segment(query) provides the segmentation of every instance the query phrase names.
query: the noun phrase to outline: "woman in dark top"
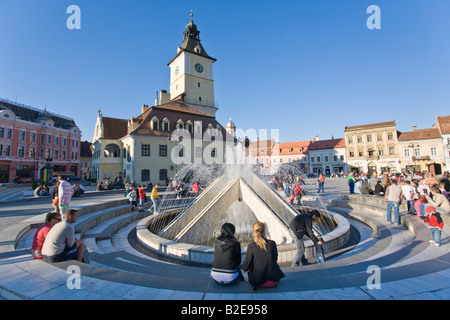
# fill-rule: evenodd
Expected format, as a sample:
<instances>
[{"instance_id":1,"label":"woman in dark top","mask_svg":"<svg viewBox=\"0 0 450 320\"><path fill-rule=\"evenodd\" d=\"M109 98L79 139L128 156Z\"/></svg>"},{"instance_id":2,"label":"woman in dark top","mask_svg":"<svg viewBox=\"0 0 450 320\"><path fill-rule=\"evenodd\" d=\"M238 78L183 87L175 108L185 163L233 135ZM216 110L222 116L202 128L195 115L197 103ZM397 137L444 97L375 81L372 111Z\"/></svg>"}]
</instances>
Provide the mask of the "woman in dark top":
<instances>
[{"instance_id":1,"label":"woman in dark top","mask_svg":"<svg viewBox=\"0 0 450 320\"><path fill-rule=\"evenodd\" d=\"M219 285L231 285L236 283L240 280L244 280L240 269L241 259L241 247L239 242L235 237L235 226L230 223L225 223L221 229L221 235L216 239L214 249L214 259L211 272L211 276Z\"/></svg>"},{"instance_id":2,"label":"woman in dark top","mask_svg":"<svg viewBox=\"0 0 450 320\"><path fill-rule=\"evenodd\" d=\"M258 286L265 287L271 287L276 286L281 279L285 277L284 273L281 270L277 263L278 256L276 243L273 241L265 238L265 226L263 223L256 221L253 226L253 235L254 241L248 246L244 262L242 266L242 271L248 271L249 281L254 287L255 291Z\"/></svg>"}]
</instances>

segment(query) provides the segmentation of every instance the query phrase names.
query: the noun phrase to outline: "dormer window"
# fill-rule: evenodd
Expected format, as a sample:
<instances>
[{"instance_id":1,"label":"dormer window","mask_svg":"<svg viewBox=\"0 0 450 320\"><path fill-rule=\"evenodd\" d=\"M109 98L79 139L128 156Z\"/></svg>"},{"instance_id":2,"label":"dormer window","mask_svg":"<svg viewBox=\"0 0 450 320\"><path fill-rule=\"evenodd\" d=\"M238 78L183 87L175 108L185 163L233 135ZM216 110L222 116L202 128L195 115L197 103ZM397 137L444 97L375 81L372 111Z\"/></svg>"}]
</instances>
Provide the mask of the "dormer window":
<instances>
[{"instance_id":1,"label":"dormer window","mask_svg":"<svg viewBox=\"0 0 450 320\"><path fill-rule=\"evenodd\" d=\"M187 130L188 130L189 133L193 133L193 125L191 121L192 120L188 120L186 123L186 125L185 125Z\"/></svg>"},{"instance_id":2,"label":"dormer window","mask_svg":"<svg viewBox=\"0 0 450 320\"><path fill-rule=\"evenodd\" d=\"M162 130L165 131L170 131L170 123L168 119L166 118L164 118L162 122Z\"/></svg>"},{"instance_id":3,"label":"dormer window","mask_svg":"<svg viewBox=\"0 0 450 320\"><path fill-rule=\"evenodd\" d=\"M153 130L159 130L159 120L156 116L152 118L151 122L151 126Z\"/></svg>"},{"instance_id":4,"label":"dormer window","mask_svg":"<svg viewBox=\"0 0 450 320\"><path fill-rule=\"evenodd\" d=\"M194 129L196 134L201 134L202 132L202 122L200 121L195 121L194 124Z\"/></svg>"},{"instance_id":5,"label":"dormer window","mask_svg":"<svg viewBox=\"0 0 450 320\"><path fill-rule=\"evenodd\" d=\"M219 124L216 125L215 134L218 136L222 135L221 134L221 128Z\"/></svg>"},{"instance_id":6,"label":"dormer window","mask_svg":"<svg viewBox=\"0 0 450 320\"><path fill-rule=\"evenodd\" d=\"M176 124L176 128L179 129L184 129L184 122L180 119L179 119Z\"/></svg>"}]
</instances>

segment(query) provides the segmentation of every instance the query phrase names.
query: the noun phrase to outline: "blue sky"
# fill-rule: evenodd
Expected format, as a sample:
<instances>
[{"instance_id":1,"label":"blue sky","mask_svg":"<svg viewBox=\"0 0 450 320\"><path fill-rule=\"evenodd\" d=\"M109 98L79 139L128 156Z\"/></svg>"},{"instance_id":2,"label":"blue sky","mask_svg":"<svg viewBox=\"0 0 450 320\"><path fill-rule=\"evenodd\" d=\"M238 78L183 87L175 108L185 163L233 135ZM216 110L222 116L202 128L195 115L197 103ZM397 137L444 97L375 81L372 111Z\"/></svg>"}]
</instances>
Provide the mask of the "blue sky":
<instances>
[{"instance_id":1,"label":"blue sky","mask_svg":"<svg viewBox=\"0 0 450 320\"><path fill-rule=\"evenodd\" d=\"M343 137L345 126L396 120L398 131L411 131L413 125L423 128L432 127L437 116L450 115L450 18L450 1L446 0L370 0L291 0L271 1L237 0L148 0L144 1L132 0L0 0L0 97L41 108L73 118L83 132L83 140L92 141L97 112L100 107L105 117L128 118L139 115L143 104L153 105L156 91L169 88L169 61L174 57L192 9L204 48L214 58L215 98L219 106L217 120L225 126L230 116L241 129L280 129L280 141L308 140L317 135L322 139ZM81 30L68 30L66 8L73 3L81 8ZM379 5L381 12L381 30L369 30L366 25L368 5Z\"/></svg>"}]
</instances>

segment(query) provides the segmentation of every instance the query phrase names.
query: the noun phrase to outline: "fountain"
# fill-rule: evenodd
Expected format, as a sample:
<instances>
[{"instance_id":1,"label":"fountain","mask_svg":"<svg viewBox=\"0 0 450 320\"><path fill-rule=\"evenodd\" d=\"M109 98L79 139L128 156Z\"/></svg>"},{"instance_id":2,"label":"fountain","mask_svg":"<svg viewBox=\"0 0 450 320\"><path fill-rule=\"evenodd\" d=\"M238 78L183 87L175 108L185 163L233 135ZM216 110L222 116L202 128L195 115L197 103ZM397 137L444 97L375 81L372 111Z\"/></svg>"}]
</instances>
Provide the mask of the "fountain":
<instances>
[{"instance_id":1,"label":"fountain","mask_svg":"<svg viewBox=\"0 0 450 320\"><path fill-rule=\"evenodd\" d=\"M257 220L265 223L268 237L277 243L279 255L278 262L290 262L297 250L289 233L289 223L298 213L307 213L314 209L319 210L322 214L321 220L314 224L314 230L325 238L324 251L328 252L340 247L348 241L350 234L350 226L347 220L338 214L328 212L319 197L301 206L292 206L275 190L269 184L266 176L256 174L247 159L251 158L245 156L245 148L241 145L226 148L226 160L224 165L186 165L179 169L175 178L188 184L200 179L205 188L198 197L177 197L175 192L166 194L158 207L158 214L154 214L142 220L136 227L137 237L140 242L158 254L189 263L211 265L213 260L213 243L218 234L223 223L228 222L236 225L236 235L242 246L242 255L246 253L246 245L252 241L252 225ZM316 255L312 241L306 239L306 258Z\"/></svg>"}]
</instances>

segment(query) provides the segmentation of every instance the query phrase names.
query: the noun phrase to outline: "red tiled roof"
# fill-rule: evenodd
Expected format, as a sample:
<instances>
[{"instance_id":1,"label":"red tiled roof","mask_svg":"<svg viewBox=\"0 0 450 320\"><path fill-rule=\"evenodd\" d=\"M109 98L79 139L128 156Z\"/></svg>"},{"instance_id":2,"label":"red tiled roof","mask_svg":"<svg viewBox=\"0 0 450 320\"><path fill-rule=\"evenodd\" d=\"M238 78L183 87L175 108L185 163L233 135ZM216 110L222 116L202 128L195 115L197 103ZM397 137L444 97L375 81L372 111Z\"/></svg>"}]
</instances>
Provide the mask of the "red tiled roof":
<instances>
[{"instance_id":1,"label":"red tiled roof","mask_svg":"<svg viewBox=\"0 0 450 320\"><path fill-rule=\"evenodd\" d=\"M345 141L344 137L339 139L333 139L325 140L313 141L309 147L309 150L315 150L332 149L345 148Z\"/></svg>"},{"instance_id":2,"label":"red tiled roof","mask_svg":"<svg viewBox=\"0 0 450 320\"><path fill-rule=\"evenodd\" d=\"M103 136L104 139L113 139L111 140L119 139L127 135L128 127L128 121L129 120L106 117L102 117L102 121L104 129Z\"/></svg>"},{"instance_id":3,"label":"red tiled roof","mask_svg":"<svg viewBox=\"0 0 450 320\"><path fill-rule=\"evenodd\" d=\"M397 141L408 141L419 140L432 139L441 138L441 135L438 129L431 128L429 129L419 129L414 131L408 132L402 132L399 137Z\"/></svg>"},{"instance_id":4,"label":"red tiled roof","mask_svg":"<svg viewBox=\"0 0 450 320\"><path fill-rule=\"evenodd\" d=\"M308 149L311 143L311 141L296 141L298 142L294 142L278 143L276 144L273 149L272 154L277 153L279 154L277 155L288 155L303 154L308 152Z\"/></svg>"},{"instance_id":5,"label":"red tiled roof","mask_svg":"<svg viewBox=\"0 0 450 320\"><path fill-rule=\"evenodd\" d=\"M209 114L199 111L196 109L186 104L181 100L173 100L171 102L157 106L154 106L150 108L153 109L158 109L167 110L185 113L204 117L211 118L215 119L215 117Z\"/></svg>"},{"instance_id":6,"label":"red tiled roof","mask_svg":"<svg viewBox=\"0 0 450 320\"><path fill-rule=\"evenodd\" d=\"M437 117L437 121L440 128L442 134L450 134L450 116L444 116L442 117Z\"/></svg>"},{"instance_id":7,"label":"red tiled roof","mask_svg":"<svg viewBox=\"0 0 450 320\"><path fill-rule=\"evenodd\" d=\"M224 139L231 139L230 141L235 139L231 137L225 138L230 135L226 131L217 121L214 116L197 110L181 101L182 100L177 100L158 106L153 106L147 110L141 115L134 119L133 131L129 134L163 136L170 137L175 129L178 121L181 120L186 124L190 120L193 126L197 121L201 121L202 125L202 132L205 132L210 124L212 125L214 129L219 128ZM162 120L166 118L169 122L169 127L170 131L157 130L153 130L151 123L155 116L160 122L160 129L162 124Z\"/></svg>"}]
</instances>

